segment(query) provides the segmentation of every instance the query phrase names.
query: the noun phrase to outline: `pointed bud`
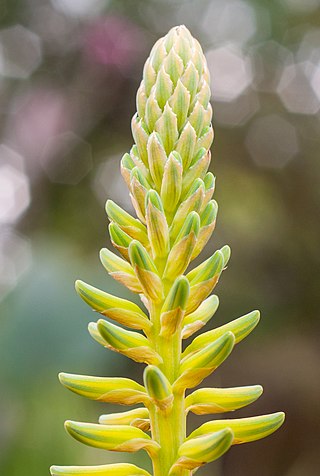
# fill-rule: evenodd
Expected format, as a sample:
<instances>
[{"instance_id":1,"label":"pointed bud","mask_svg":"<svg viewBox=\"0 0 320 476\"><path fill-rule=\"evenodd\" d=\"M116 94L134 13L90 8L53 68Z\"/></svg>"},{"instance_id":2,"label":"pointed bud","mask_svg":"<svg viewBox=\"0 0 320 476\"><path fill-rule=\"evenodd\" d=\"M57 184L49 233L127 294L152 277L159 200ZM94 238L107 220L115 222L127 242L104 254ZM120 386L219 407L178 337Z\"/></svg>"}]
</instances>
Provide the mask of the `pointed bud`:
<instances>
[{"instance_id":1,"label":"pointed bud","mask_svg":"<svg viewBox=\"0 0 320 476\"><path fill-rule=\"evenodd\" d=\"M207 243L211 236L214 230L216 223L216 218L218 210L218 206L216 201L212 199L207 205L200 216L200 225L201 225L197 242L195 249L193 253L192 259L195 259L201 252Z\"/></svg>"},{"instance_id":2,"label":"pointed bud","mask_svg":"<svg viewBox=\"0 0 320 476\"><path fill-rule=\"evenodd\" d=\"M184 223L188 214L192 212L198 212L201 206L203 200L204 194L204 185L202 179L197 179L193 184L184 200L180 205L174 217L172 224L170 228L170 236L171 240L175 240Z\"/></svg>"},{"instance_id":3,"label":"pointed bud","mask_svg":"<svg viewBox=\"0 0 320 476\"><path fill-rule=\"evenodd\" d=\"M198 87L199 79L199 75L197 70L192 62L190 61L187 66L183 75L181 78L181 81L188 91L189 91L190 95L191 105L193 101Z\"/></svg>"},{"instance_id":4,"label":"pointed bud","mask_svg":"<svg viewBox=\"0 0 320 476\"><path fill-rule=\"evenodd\" d=\"M193 127L198 137L201 133L204 126L205 112L205 111L202 105L199 101L197 101L194 106L192 111L188 119L188 120Z\"/></svg>"},{"instance_id":5,"label":"pointed bud","mask_svg":"<svg viewBox=\"0 0 320 476\"><path fill-rule=\"evenodd\" d=\"M183 62L179 56L176 52L174 48L171 48L170 51L164 61L164 66L166 71L170 76L174 86L177 84L179 78L182 76L184 68Z\"/></svg>"},{"instance_id":6,"label":"pointed bud","mask_svg":"<svg viewBox=\"0 0 320 476\"><path fill-rule=\"evenodd\" d=\"M190 283L190 294L186 312L188 314L196 310L202 302L212 291L216 285L223 269L223 256L220 250L217 250L213 256L187 274L187 277Z\"/></svg>"},{"instance_id":7,"label":"pointed bud","mask_svg":"<svg viewBox=\"0 0 320 476\"><path fill-rule=\"evenodd\" d=\"M110 221L117 223L120 228L126 233L133 238L138 240L142 243L148 243L147 233L146 228L140 221L134 218L111 200L108 200L106 204L106 211Z\"/></svg>"},{"instance_id":8,"label":"pointed bud","mask_svg":"<svg viewBox=\"0 0 320 476\"><path fill-rule=\"evenodd\" d=\"M205 388L199 389L187 396L185 401L186 411L190 411L197 415L222 413L236 410L248 405L257 400L261 395L263 391L262 387L260 385L231 388Z\"/></svg>"},{"instance_id":9,"label":"pointed bud","mask_svg":"<svg viewBox=\"0 0 320 476\"><path fill-rule=\"evenodd\" d=\"M142 407L123 412L109 414L101 415L99 418L99 423L107 425L131 425L132 427L132 422L138 418L149 418L149 411L146 407Z\"/></svg>"},{"instance_id":10,"label":"pointed bud","mask_svg":"<svg viewBox=\"0 0 320 476\"><path fill-rule=\"evenodd\" d=\"M161 197L164 209L169 216L175 210L180 198L182 182L182 166L181 159L180 155L176 152L172 152L169 157L165 165L163 178L161 188Z\"/></svg>"},{"instance_id":11,"label":"pointed bud","mask_svg":"<svg viewBox=\"0 0 320 476\"><path fill-rule=\"evenodd\" d=\"M145 110L147 99L147 97L145 91L145 86L143 82L144 81L142 81L138 89L136 97L136 104L138 116L141 118L143 118L145 114Z\"/></svg>"},{"instance_id":12,"label":"pointed bud","mask_svg":"<svg viewBox=\"0 0 320 476\"><path fill-rule=\"evenodd\" d=\"M130 260L129 259L128 249L130 244L133 240L133 238L123 231L116 223L112 222L113 223L110 223L108 228L109 230L110 238L113 245L121 254L126 260Z\"/></svg>"},{"instance_id":13,"label":"pointed bud","mask_svg":"<svg viewBox=\"0 0 320 476\"><path fill-rule=\"evenodd\" d=\"M124 285L133 292L138 293L142 292L141 286L137 278L131 265L126 261L116 255L109 250L104 247L100 252L100 259L104 267L113 278L118 281Z\"/></svg>"},{"instance_id":14,"label":"pointed bud","mask_svg":"<svg viewBox=\"0 0 320 476\"><path fill-rule=\"evenodd\" d=\"M222 252L224 259L224 268L226 267L229 261L231 254L231 250L229 246L227 245L226 245L222 247L220 251Z\"/></svg>"},{"instance_id":15,"label":"pointed bud","mask_svg":"<svg viewBox=\"0 0 320 476\"><path fill-rule=\"evenodd\" d=\"M219 304L219 300L216 295L212 295L201 303L197 309L191 313L185 316L182 324L183 328L182 333L182 338L185 339L189 337L203 327L211 318L215 313L217 309Z\"/></svg>"},{"instance_id":16,"label":"pointed bud","mask_svg":"<svg viewBox=\"0 0 320 476\"><path fill-rule=\"evenodd\" d=\"M162 143L160 136L154 131L149 137L147 146L148 152L148 158L151 176L157 188L160 189L162 181L164 170L165 164L167 160L167 156Z\"/></svg>"},{"instance_id":17,"label":"pointed bud","mask_svg":"<svg viewBox=\"0 0 320 476\"><path fill-rule=\"evenodd\" d=\"M203 129L201 137L198 139L196 147L196 152L200 151L203 147L206 151L209 151L210 147L211 147L214 136L214 134L212 126L211 125Z\"/></svg>"},{"instance_id":18,"label":"pointed bud","mask_svg":"<svg viewBox=\"0 0 320 476\"><path fill-rule=\"evenodd\" d=\"M185 276L179 276L175 281L169 292L161 311L160 319L161 323L161 331L160 335L165 336L169 336L175 333L180 327L182 321L184 317L186 305L189 295L189 282Z\"/></svg>"},{"instance_id":19,"label":"pointed bud","mask_svg":"<svg viewBox=\"0 0 320 476\"><path fill-rule=\"evenodd\" d=\"M232 350L235 342L234 335L230 332L226 332L223 336L204 347L200 348L196 353L186 357L181 361L180 376L174 384L174 390L179 391L197 386L203 379L209 375L228 357Z\"/></svg>"},{"instance_id":20,"label":"pointed bud","mask_svg":"<svg viewBox=\"0 0 320 476\"><path fill-rule=\"evenodd\" d=\"M180 131L184 125L188 114L190 103L190 94L186 87L182 83L180 79L179 79L172 95L170 99L170 105L173 111L177 117L178 130Z\"/></svg>"},{"instance_id":21,"label":"pointed bud","mask_svg":"<svg viewBox=\"0 0 320 476\"><path fill-rule=\"evenodd\" d=\"M124 405L134 405L138 403L148 404L149 398L144 387L131 379L126 378L104 377L95 377L64 373L59 373L59 379L61 384L73 392L79 395L91 399L111 403L116 403Z\"/></svg>"},{"instance_id":22,"label":"pointed bud","mask_svg":"<svg viewBox=\"0 0 320 476\"><path fill-rule=\"evenodd\" d=\"M143 362L149 364L159 364L162 360L160 356L153 350L148 339L144 336L136 332L129 331L113 324L105 320L101 319L97 322L97 327L100 334L106 343L106 346L110 349L120 353L138 362Z\"/></svg>"},{"instance_id":23,"label":"pointed bud","mask_svg":"<svg viewBox=\"0 0 320 476\"><path fill-rule=\"evenodd\" d=\"M183 129L175 147L176 151L181 155L183 166L183 170L187 171L193 159L197 138L195 130L189 122L187 122Z\"/></svg>"},{"instance_id":24,"label":"pointed bud","mask_svg":"<svg viewBox=\"0 0 320 476\"><path fill-rule=\"evenodd\" d=\"M85 302L96 311L105 316L107 316L121 324L136 329L142 329L147 330L151 328L151 323L145 313L135 304L129 301L104 292L94 287L79 280L76 280L76 291Z\"/></svg>"},{"instance_id":25,"label":"pointed bud","mask_svg":"<svg viewBox=\"0 0 320 476\"><path fill-rule=\"evenodd\" d=\"M145 113L145 121L148 127L149 131L153 131L154 130L155 124L162 114L162 110L157 101L155 88L152 88L151 94L147 100L146 104Z\"/></svg>"},{"instance_id":26,"label":"pointed bud","mask_svg":"<svg viewBox=\"0 0 320 476\"><path fill-rule=\"evenodd\" d=\"M121 173L128 187L130 187L130 178L132 169L135 167L135 164L131 157L128 153L125 153L122 158L121 161Z\"/></svg>"},{"instance_id":27,"label":"pointed bud","mask_svg":"<svg viewBox=\"0 0 320 476\"><path fill-rule=\"evenodd\" d=\"M154 455L157 453L159 446L155 441L151 440L150 436L139 429L128 425L104 425L70 421L65 421L65 430L75 439L87 445L98 448L112 451L131 452L139 451L141 449L145 449L150 455Z\"/></svg>"},{"instance_id":28,"label":"pointed bud","mask_svg":"<svg viewBox=\"0 0 320 476\"><path fill-rule=\"evenodd\" d=\"M190 470L194 470L207 463L214 461L222 456L229 449L233 442L233 434L232 430L228 428L225 428L219 431L207 434L203 436L185 441L180 447L178 454L180 457L172 469L172 471L168 474L173 476L175 467L190 471Z\"/></svg>"},{"instance_id":29,"label":"pointed bud","mask_svg":"<svg viewBox=\"0 0 320 476\"><path fill-rule=\"evenodd\" d=\"M212 198L215 188L215 176L210 172L208 172L203 179L205 187L205 195L203 203L201 212L204 210Z\"/></svg>"},{"instance_id":30,"label":"pointed bud","mask_svg":"<svg viewBox=\"0 0 320 476\"><path fill-rule=\"evenodd\" d=\"M156 301L161 300L163 295L162 282L160 277L159 277L157 269L153 261L143 246L138 241L134 240L129 247L129 255L131 263L139 280L144 293L148 297L152 300Z\"/></svg>"},{"instance_id":31,"label":"pointed bud","mask_svg":"<svg viewBox=\"0 0 320 476\"><path fill-rule=\"evenodd\" d=\"M131 196L132 202L138 217L144 224L145 222L145 201L146 195L148 191L151 187L143 175L138 167L135 167L132 171L130 177L130 182Z\"/></svg>"},{"instance_id":32,"label":"pointed bud","mask_svg":"<svg viewBox=\"0 0 320 476\"><path fill-rule=\"evenodd\" d=\"M173 399L172 389L170 383L166 377L161 371L158 367L149 365L144 372L144 384L146 389L149 396L153 401L161 410L165 410L171 407Z\"/></svg>"},{"instance_id":33,"label":"pointed bud","mask_svg":"<svg viewBox=\"0 0 320 476\"><path fill-rule=\"evenodd\" d=\"M50 471L52 476L133 476L152 476L148 472L140 468L135 465L127 463L120 463L116 464L112 464L96 466L51 466Z\"/></svg>"},{"instance_id":34,"label":"pointed bud","mask_svg":"<svg viewBox=\"0 0 320 476\"><path fill-rule=\"evenodd\" d=\"M191 434L187 439L195 438L208 433L219 431L225 428L230 428L234 434L233 444L240 444L258 440L270 435L275 431L283 424L285 417L283 412L276 413L260 416L247 418L235 419L217 420L205 423L193 432Z\"/></svg>"},{"instance_id":35,"label":"pointed bud","mask_svg":"<svg viewBox=\"0 0 320 476\"><path fill-rule=\"evenodd\" d=\"M187 217L183 225L169 254L163 276L164 279L171 282L178 276L183 273L189 264L194 248L199 231L200 221L199 215L195 212L191 212Z\"/></svg>"},{"instance_id":36,"label":"pointed bud","mask_svg":"<svg viewBox=\"0 0 320 476\"><path fill-rule=\"evenodd\" d=\"M158 120L155 125L155 129L159 134L167 154L168 156L173 149L178 137L178 132L177 117L170 106L167 103L164 108L164 111L162 115Z\"/></svg>"},{"instance_id":37,"label":"pointed bud","mask_svg":"<svg viewBox=\"0 0 320 476\"><path fill-rule=\"evenodd\" d=\"M160 196L158 194L155 190L150 190L147 195L146 200L146 219L148 234L153 256L154 259L167 257L169 250L169 231L167 222Z\"/></svg>"},{"instance_id":38,"label":"pointed bud","mask_svg":"<svg viewBox=\"0 0 320 476\"><path fill-rule=\"evenodd\" d=\"M208 153L205 148L201 148L194 158L194 162L191 166L187 171L183 179L182 190L181 195L184 199L190 188L196 179L199 178L203 179L205 176L211 161L211 157L210 150Z\"/></svg>"},{"instance_id":39,"label":"pointed bud","mask_svg":"<svg viewBox=\"0 0 320 476\"><path fill-rule=\"evenodd\" d=\"M135 143L137 146L139 157L147 167L148 162L147 151L147 145L148 135L145 124L139 118L137 114L135 114L132 119L131 125L132 133Z\"/></svg>"},{"instance_id":40,"label":"pointed bud","mask_svg":"<svg viewBox=\"0 0 320 476\"><path fill-rule=\"evenodd\" d=\"M143 75L143 80L145 88L145 92L147 96L149 96L151 91L152 86L155 84L156 78L156 73L151 63L150 58L148 58L144 66Z\"/></svg>"},{"instance_id":41,"label":"pointed bud","mask_svg":"<svg viewBox=\"0 0 320 476\"><path fill-rule=\"evenodd\" d=\"M163 65L158 72L156 81L155 86L155 96L158 104L163 111L165 105L172 94L173 88L173 84L169 74L165 70Z\"/></svg>"},{"instance_id":42,"label":"pointed bud","mask_svg":"<svg viewBox=\"0 0 320 476\"><path fill-rule=\"evenodd\" d=\"M258 323L260 319L260 311L253 311L243 316L224 325L214 329L206 332L196 337L192 342L185 350L183 354L183 358L189 356L198 351L211 342L219 338L227 332L232 332L235 338L235 343L238 343L251 333Z\"/></svg>"}]
</instances>

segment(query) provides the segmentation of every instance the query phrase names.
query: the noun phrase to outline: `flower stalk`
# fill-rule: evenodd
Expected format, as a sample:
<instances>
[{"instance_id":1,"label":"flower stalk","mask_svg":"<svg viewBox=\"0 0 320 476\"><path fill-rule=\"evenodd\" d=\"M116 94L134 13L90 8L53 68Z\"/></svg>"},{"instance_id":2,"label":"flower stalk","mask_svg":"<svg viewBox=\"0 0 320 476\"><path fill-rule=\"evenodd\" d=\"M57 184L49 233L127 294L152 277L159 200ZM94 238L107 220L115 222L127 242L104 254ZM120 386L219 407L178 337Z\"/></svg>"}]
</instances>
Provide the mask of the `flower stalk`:
<instances>
[{"instance_id":1,"label":"flower stalk","mask_svg":"<svg viewBox=\"0 0 320 476\"><path fill-rule=\"evenodd\" d=\"M121 160L121 172L128 186L137 219L109 200L106 209L110 222L109 230L112 243L120 255L103 248L100 254L101 262L110 275L140 297L146 310L129 301L109 294L80 281L76 283L76 291L91 308L111 320L99 319L89 325L89 333L101 345L146 365L142 386L129 378L93 377L61 373L60 382L73 392L94 400L139 407L125 412L101 416L97 424L66 421L66 429L71 436L88 445L113 451L146 451L153 462L153 476L190 476L200 467L221 457L232 445L253 441L269 435L281 426L285 417L282 412L257 417L209 421L187 436L186 431L186 414L215 414L233 411L253 402L263 393L260 386L220 389L204 388L189 392L224 362L236 344L246 337L259 322L259 311L254 311L224 325L200 334L186 347L183 342L206 324L218 309L218 297L211 294L230 258L230 247L224 246L200 265L188 271L190 263L199 255L214 231L218 207L213 197L216 178L208 171L213 132L208 68L201 47L184 26L171 29L167 35L156 42L144 66L143 79L137 93L137 112L131 121L135 145ZM55 466L51 468L51 475L150 476L146 471L132 464L113 464L104 466L70 467Z\"/></svg>"}]
</instances>

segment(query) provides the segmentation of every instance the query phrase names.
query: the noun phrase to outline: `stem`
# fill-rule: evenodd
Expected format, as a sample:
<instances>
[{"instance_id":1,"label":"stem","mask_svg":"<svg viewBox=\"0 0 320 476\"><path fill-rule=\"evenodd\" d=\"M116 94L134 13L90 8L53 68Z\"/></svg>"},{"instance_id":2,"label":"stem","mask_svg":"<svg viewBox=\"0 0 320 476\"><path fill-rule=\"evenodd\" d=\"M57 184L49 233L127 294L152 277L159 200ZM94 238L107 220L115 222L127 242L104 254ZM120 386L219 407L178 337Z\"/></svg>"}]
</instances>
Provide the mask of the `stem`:
<instances>
[{"instance_id":1,"label":"stem","mask_svg":"<svg viewBox=\"0 0 320 476\"><path fill-rule=\"evenodd\" d=\"M163 411L153 404L150 413L152 438L159 443L161 448L156 459L153 460L153 476L168 476L171 466L175 463L178 458L178 449L185 439L186 435L186 418L184 400L184 392L174 394L173 403L169 410ZM161 305L152 302L150 310L150 317L153 324L153 343L156 350L162 358L163 362L159 367L171 383L175 381L179 374L180 361L181 357L181 333L180 329L173 335L169 337L164 337L160 336L160 313ZM180 476L188 476L192 473L187 470L182 470Z\"/></svg>"}]
</instances>

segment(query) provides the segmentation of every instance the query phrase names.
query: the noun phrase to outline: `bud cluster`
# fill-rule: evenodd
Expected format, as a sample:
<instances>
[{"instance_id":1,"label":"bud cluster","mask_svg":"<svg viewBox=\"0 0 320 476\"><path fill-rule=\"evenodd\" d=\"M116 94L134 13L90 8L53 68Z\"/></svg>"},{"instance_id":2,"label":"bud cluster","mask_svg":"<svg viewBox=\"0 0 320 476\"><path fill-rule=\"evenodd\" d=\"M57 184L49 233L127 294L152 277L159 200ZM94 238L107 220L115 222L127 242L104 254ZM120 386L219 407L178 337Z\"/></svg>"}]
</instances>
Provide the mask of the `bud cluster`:
<instances>
[{"instance_id":1,"label":"bud cluster","mask_svg":"<svg viewBox=\"0 0 320 476\"><path fill-rule=\"evenodd\" d=\"M143 385L127 378L93 377L62 373L60 382L73 392L94 400L123 405L141 405L133 410L101 416L97 424L67 421L65 426L70 435L88 445L108 450L132 452L144 449L152 459L154 476L189 476L201 466L219 458L233 445L257 440L274 432L284 421L282 412L257 417L211 421L202 425L187 437L186 432L186 415L190 412L200 415L229 412L243 407L255 401L263 393L260 386L229 388L202 388L186 395L186 390L196 387L228 358L234 346L248 335L259 322L259 311L253 311L235 320L197 336L185 347L181 343L207 324L218 308L218 297L211 294L230 258L230 247L224 246L201 264L188 271L189 264L200 254L214 230L218 207L214 199L215 177L208 171L213 133L208 69L201 47L184 26L174 28L155 44L145 64L142 81L137 93L137 111L132 120L132 129L135 145L121 159L121 171L128 187L137 219L110 200L106 204L111 241L119 255L102 248L100 255L102 264L110 275L140 297L145 309L130 301L109 294L80 281L76 283L76 291L92 309L111 320L101 319L89 324L89 333L101 345L146 365ZM149 472L130 464L113 464L101 466L79 467L52 466L51 475L150 476Z\"/></svg>"}]
</instances>

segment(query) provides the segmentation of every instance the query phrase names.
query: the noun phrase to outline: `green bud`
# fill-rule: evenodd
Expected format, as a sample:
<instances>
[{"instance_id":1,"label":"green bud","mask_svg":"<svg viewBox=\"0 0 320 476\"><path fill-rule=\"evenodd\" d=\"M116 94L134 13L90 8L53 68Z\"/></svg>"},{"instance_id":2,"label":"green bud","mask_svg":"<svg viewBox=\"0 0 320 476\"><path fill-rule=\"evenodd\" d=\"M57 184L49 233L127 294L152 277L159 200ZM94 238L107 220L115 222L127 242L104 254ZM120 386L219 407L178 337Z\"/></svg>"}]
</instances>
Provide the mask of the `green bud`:
<instances>
[{"instance_id":1,"label":"green bud","mask_svg":"<svg viewBox=\"0 0 320 476\"><path fill-rule=\"evenodd\" d=\"M216 295L212 295L201 303L197 309L191 313L185 316L182 324L183 328L182 333L182 338L186 339L203 327L211 318L215 313L217 309L219 304L219 300Z\"/></svg>"},{"instance_id":2,"label":"green bud","mask_svg":"<svg viewBox=\"0 0 320 476\"><path fill-rule=\"evenodd\" d=\"M186 440L180 447L178 454L180 457L174 466L182 468L185 470L194 470L207 463L209 463L221 457L230 447L232 445L234 436L232 430L228 428L225 428L219 431L210 433L200 437ZM173 472L168 474L174 474Z\"/></svg>"},{"instance_id":3,"label":"green bud","mask_svg":"<svg viewBox=\"0 0 320 476\"><path fill-rule=\"evenodd\" d=\"M195 354L189 355L182 359L180 370L181 374L174 385L174 389L178 391L197 386L202 380L213 372L228 357L232 350L235 342L234 336L231 332L227 332L219 338L198 350Z\"/></svg>"},{"instance_id":4,"label":"green bud","mask_svg":"<svg viewBox=\"0 0 320 476\"><path fill-rule=\"evenodd\" d=\"M262 387L260 385L231 388L205 388L199 389L186 397L185 401L186 411L190 411L197 415L212 414L234 411L250 404L258 399L261 395L263 391Z\"/></svg>"},{"instance_id":5,"label":"green bud","mask_svg":"<svg viewBox=\"0 0 320 476\"><path fill-rule=\"evenodd\" d=\"M278 412L276 413L255 417L236 419L217 420L205 423L193 432L191 434L187 439L188 440L194 438L213 432L219 431L225 428L230 428L234 434L233 444L240 444L255 441L265 437L271 434L279 428L283 424L285 417L284 412Z\"/></svg>"},{"instance_id":6,"label":"green bud","mask_svg":"<svg viewBox=\"0 0 320 476\"><path fill-rule=\"evenodd\" d=\"M139 157L146 166L148 165L147 148L148 134L146 130L146 126L138 116L139 115L135 114L132 119L131 126L133 137L138 149Z\"/></svg>"},{"instance_id":7,"label":"green bud","mask_svg":"<svg viewBox=\"0 0 320 476\"><path fill-rule=\"evenodd\" d=\"M161 335L165 336L169 336L175 333L179 328L184 317L185 311L186 306L189 295L189 283L186 277L180 275L175 281L170 290L161 311L160 319L161 323Z\"/></svg>"},{"instance_id":8,"label":"green bud","mask_svg":"<svg viewBox=\"0 0 320 476\"><path fill-rule=\"evenodd\" d=\"M216 222L216 218L218 210L218 206L216 200L211 200L207 205L203 211L200 216L200 223L201 225L197 242L192 257L193 260L199 255L207 243L211 236L214 230Z\"/></svg>"},{"instance_id":9,"label":"green bud","mask_svg":"<svg viewBox=\"0 0 320 476\"><path fill-rule=\"evenodd\" d=\"M197 179L193 184L189 191L189 192L185 199L181 204L178 209L174 217L172 224L170 228L170 237L173 242L175 240L185 221L187 216L192 212L198 212L201 206L203 200L204 194L204 185L202 179Z\"/></svg>"},{"instance_id":10,"label":"green bud","mask_svg":"<svg viewBox=\"0 0 320 476\"><path fill-rule=\"evenodd\" d=\"M106 414L99 416L99 424L118 425L131 425L138 418L142 418L144 419L149 418L149 413L148 409L144 407L140 407L135 409L123 412L118 413Z\"/></svg>"},{"instance_id":11,"label":"green bud","mask_svg":"<svg viewBox=\"0 0 320 476\"><path fill-rule=\"evenodd\" d=\"M129 260L128 248L133 239L132 237L131 237L120 228L117 224L112 222L113 223L110 223L108 228L109 230L110 238L113 245L121 254L126 260Z\"/></svg>"},{"instance_id":12,"label":"green bud","mask_svg":"<svg viewBox=\"0 0 320 476\"><path fill-rule=\"evenodd\" d=\"M186 312L188 314L196 310L202 302L212 291L216 285L223 269L223 254L218 250L213 256L187 274L191 286L190 289L190 295Z\"/></svg>"},{"instance_id":13,"label":"green bud","mask_svg":"<svg viewBox=\"0 0 320 476\"><path fill-rule=\"evenodd\" d=\"M135 164L131 157L128 153L125 153L121 160L121 173L128 187L130 187L130 181L131 171L135 166Z\"/></svg>"},{"instance_id":14,"label":"green bud","mask_svg":"<svg viewBox=\"0 0 320 476\"><path fill-rule=\"evenodd\" d=\"M171 407L173 399L172 389L170 383L166 377L157 366L149 365L144 372L144 384L146 389L149 396L152 400L161 410L165 410Z\"/></svg>"},{"instance_id":15,"label":"green bud","mask_svg":"<svg viewBox=\"0 0 320 476\"><path fill-rule=\"evenodd\" d=\"M163 205L165 210L168 215L175 211L175 210L180 198L182 182L182 168L181 159L180 155L176 152L172 152L169 156L164 168L164 172L163 179L161 187L161 197Z\"/></svg>"},{"instance_id":16,"label":"green bud","mask_svg":"<svg viewBox=\"0 0 320 476\"><path fill-rule=\"evenodd\" d=\"M168 54L163 63L166 71L170 76L174 86L176 85L180 77L182 76L184 68L183 62L182 60L176 52L175 49L171 48Z\"/></svg>"},{"instance_id":17,"label":"green bud","mask_svg":"<svg viewBox=\"0 0 320 476\"><path fill-rule=\"evenodd\" d=\"M164 106L164 111L162 115L158 120L155 125L155 129L159 134L167 154L168 156L173 149L178 137L178 130L177 117L168 103Z\"/></svg>"},{"instance_id":18,"label":"green bud","mask_svg":"<svg viewBox=\"0 0 320 476\"><path fill-rule=\"evenodd\" d=\"M131 265L126 261L116 255L109 250L104 247L100 252L100 259L104 267L113 278L121 283L127 287L127 288L136 293L141 293L142 291L141 286L137 278Z\"/></svg>"},{"instance_id":19,"label":"green bud","mask_svg":"<svg viewBox=\"0 0 320 476\"><path fill-rule=\"evenodd\" d=\"M79 280L77 280L75 285L77 293L88 305L101 314L110 318L125 326L140 329L149 330L151 325L149 320L145 313L135 304L130 301L109 294Z\"/></svg>"},{"instance_id":20,"label":"green bud","mask_svg":"<svg viewBox=\"0 0 320 476\"><path fill-rule=\"evenodd\" d=\"M161 300L163 295L162 283L160 278L156 267L153 261L145 249L140 242L133 240L129 247L129 255L131 263L140 282L142 288L146 296L155 301Z\"/></svg>"},{"instance_id":21,"label":"green bud","mask_svg":"<svg viewBox=\"0 0 320 476\"><path fill-rule=\"evenodd\" d=\"M164 66L162 66L159 71L157 77L155 85L155 96L157 100L158 104L163 111L164 107L171 95L173 90L173 84L171 80L170 76L165 70Z\"/></svg>"},{"instance_id":22,"label":"green bud","mask_svg":"<svg viewBox=\"0 0 320 476\"><path fill-rule=\"evenodd\" d=\"M160 118L162 114L162 110L158 103L157 99L156 98L156 92L154 88L153 88L149 97L147 100L146 104L145 113L145 120L148 127L149 131L153 131L156 123L159 118Z\"/></svg>"},{"instance_id":23,"label":"green bud","mask_svg":"<svg viewBox=\"0 0 320 476\"><path fill-rule=\"evenodd\" d=\"M170 105L173 111L177 115L178 130L180 131L184 125L186 121L189 109L190 101L190 94L186 87L182 83L179 78L175 89L170 99Z\"/></svg>"},{"instance_id":24,"label":"green bud","mask_svg":"<svg viewBox=\"0 0 320 476\"><path fill-rule=\"evenodd\" d=\"M161 141L160 135L154 132L149 136L147 148L148 150L148 158L151 176L158 190L162 187L161 186L164 170L165 165L167 160L167 156Z\"/></svg>"},{"instance_id":25,"label":"green bud","mask_svg":"<svg viewBox=\"0 0 320 476\"><path fill-rule=\"evenodd\" d=\"M64 373L60 373L59 376L60 383L76 394L95 400L111 403L118 403L124 405L134 405L138 403L143 403L148 404L149 398L144 387L131 379L126 378L104 377L95 377Z\"/></svg>"},{"instance_id":26,"label":"green bud","mask_svg":"<svg viewBox=\"0 0 320 476\"><path fill-rule=\"evenodd\" d=\"M169 254L166 266L164 271L163 278L168 281L173 281L178 276L183 273L189 264L199 231L200 221L199 215L195 212L191 212L187 217L183 225Z\"/></svg>"},{"instance_id":27,"label":"green bud","mask_svg":"<svg viewBox=\"0 0 320 476\"><path fill-rule=\"evenodd\" d=\"M51 466L50 471L52 476L134 476L150 476L150 473L140 468L135 465L127 463L117 463L119 464L114 464L95 466Z\"/></svg>"},{"instance_id":28,"label":"green bud","mask_svg":"<svg viewBox=\"0 0 320 476\"><path fill-rule=\"evenodd\" d=\"M235 339L235 343L238 343L250 334L259 322L260 318L260 311L253 311L241 317L215 329L206 332L202 334L195 338L192 342L185 350L183 354L183 357L189 356L195 352L197 352L204 346L223 335L227 332L233 332Z\"/></svg>"},{"instance_id":29,"label":"green bud","mask_svg":"<svg viewBox=\"0 0 320 476\"><path fill-rule=\"evenodd\" d=\"M197 138L195 130L189 122L187 122L183 129L179 138L176 145L176 150L181 156L184 170L188 169L193 159Z\"/></svg>"},{"instance_id":30,"label":"green bud","mask_svg":"<svg viewBox=\"0 0 320 476\"><path fill-rule=\"evenodd\" d=\"M105 320L100 319L97 324L98 331L106 342L106 346L112 350L119 352L136 361L153 364L159 364L162 360L158 354L151 348L149 341L146 337L136 332L129 331L113 324Z\"/></svg>"},{"instance_id":31,"label":"green bud","mask_svg":"<svg viewBox=\"0 0 320 476\"><path fill-rule=\"evenodd\" d=\"M157 453L159 446L155 441L151 440L150 436L139 429L128 425L104 425L69 421L65 421L65 430L75 439L87 445L98 448L112 451L131 452L139 451L141 449L145 449L150 455L154 455Z\"/></svg>"},{"instance_id":32,"label":"green bud","mask_svg":"<svg viewBox=\"0 0 320 476\"><path fill-rule=\"evenodd\" d=\"M140 86L138 89L136 99L137 112L139 117L142 118L144 117L147 99L147 97L145 91L145 86L143 82L141 82Z\"/></svg>"},{"instance_id":33,"label":"green bud","mask_svg":"<svg viewBox=\"0 0 320 476\"><path fill-rule=\"evenodd\" d=\"M131 237L138 240L143 243L148 243L147 233L146 228L140 221L134 218L111 200L106 201L106 211L110 221L117 223L120 228Z\"/></svg>"},{"instance_id":34,"label":"green bud","mask_svg":"<svg viewBox=\"0 0 320 476\"><path fill-rule=\"evenodd\" d=\"M224 267L226 267L229 261L231 254L231 250L229 246L227 245L226 245L222 247L220 251L222 252L224 259Z\"/></svg>"},{"instance_id":35,"label":"green bud","mask_svg":"<svg viewBox=\"0 0 320 476\"><path fill-rule=\"evenodd\" d=\"M194 162L185 175L183 179L182 190L181 196L184 198L192 185L197 178L204 178L208 168L210 164L211 156L210 151L207 152L205 148L201 148L194 158Z\"/></svg>"},{"instance_id":36,"label":"green bud","mask_svg":"<svg viewBox=\"0 0 320 476\"><path fill-rule=\"evenodd\" d=\"M155 190L150 190L147 195L146 200L146 219L149 239L154 259L167 257L169 250L169 231L160 196L158 194Z\"/></svg>"},{"instance_id":37,"label":"green bud","mask_svg":"<svg viewBox=\"0 0 320 476\"><path fill-rule=\"evenodd\" d=\"M150 185L145 178L138 167L135 167L131 173L130 180L131 196L132 202L138 217L145 224L145 201L146 195L149 189L150 189Z\"/></svg>"}]
</instances>

